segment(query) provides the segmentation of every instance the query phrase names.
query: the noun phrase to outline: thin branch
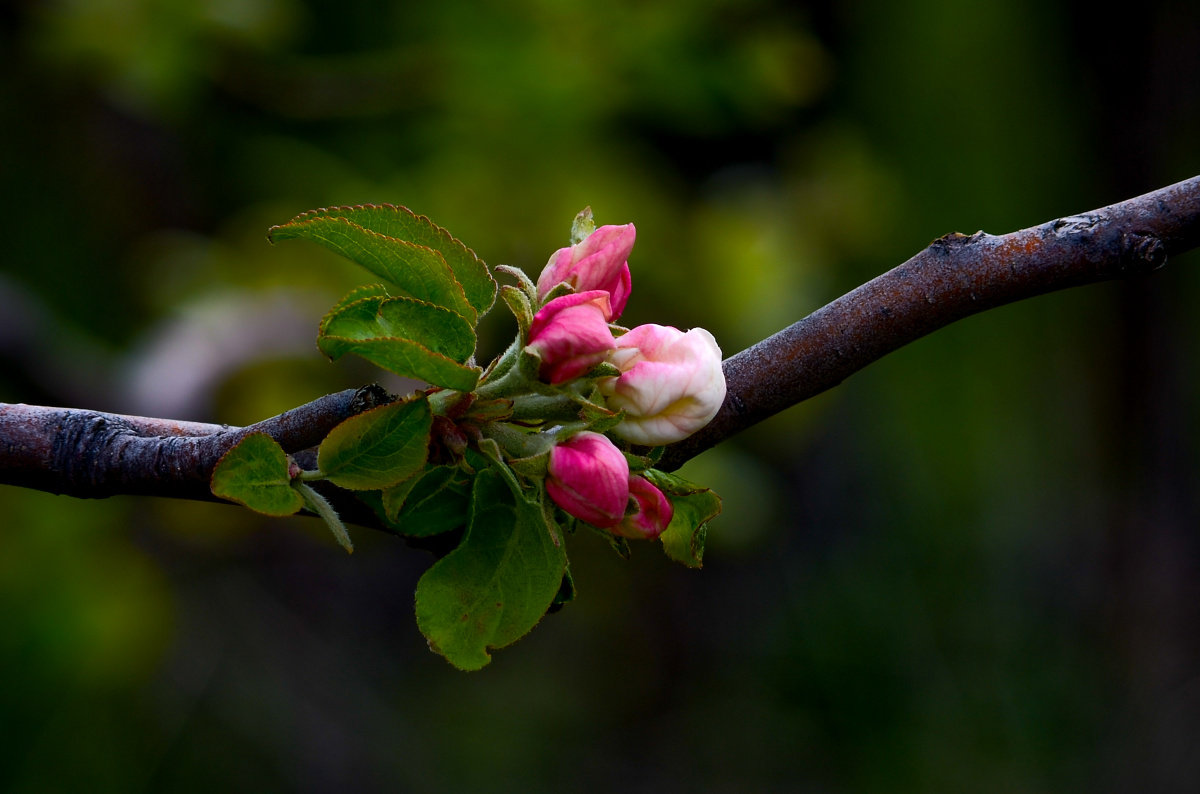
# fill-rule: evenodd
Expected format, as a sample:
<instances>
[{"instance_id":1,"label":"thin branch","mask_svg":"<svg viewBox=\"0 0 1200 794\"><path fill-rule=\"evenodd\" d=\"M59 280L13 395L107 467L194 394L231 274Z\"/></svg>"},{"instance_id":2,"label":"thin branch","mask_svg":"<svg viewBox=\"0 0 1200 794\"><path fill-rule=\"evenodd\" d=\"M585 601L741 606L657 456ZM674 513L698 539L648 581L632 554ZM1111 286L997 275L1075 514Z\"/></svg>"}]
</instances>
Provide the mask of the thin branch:
<instances>
[{"instance_id":1,"label":"thin branch","mask_svg":"<svg viewBox=\"0 0 1200 794\"><path fill-rule=\"evenodd\" d=\"M669 470L742 430L831 387L890 352L956 320L1010 302L1069 287L1151 271L1171 257L1200 246L1200 176L1133 199L1002 236L953 234L940 238L910 260L836 300L796 324L724 361L728 397L714 421L695 435L669 448L660 465ZM219 458L248 432L267 432L292 454L314 447L339 422L390 398L376 386L327 396L245 429L66 409L0 403L0 482L83 498L138 493L210 501L209 478ZM378 527L378 521L361 503L323 482L320 489L349 522Z\"/></svg>"},{"instance_id":2,"label":"thin branch","mask_svg":"<svg viewBox=\"0 0 1200 794\"><path fill-rule=\"evenodd\" d=\"M1062 289L1156 270L1170 257L1200 246L1200 180L1198 176L1126 201L1000 236L978 232L969 236L954 233L940 238L906 262L841 297L788 328L724 361L728 392L724 405L712 422L696 434L668 448L661 463L670 470L741 431L826 390L890 352L955 321L1004 304Z\"/></svg>"}]
</instances>

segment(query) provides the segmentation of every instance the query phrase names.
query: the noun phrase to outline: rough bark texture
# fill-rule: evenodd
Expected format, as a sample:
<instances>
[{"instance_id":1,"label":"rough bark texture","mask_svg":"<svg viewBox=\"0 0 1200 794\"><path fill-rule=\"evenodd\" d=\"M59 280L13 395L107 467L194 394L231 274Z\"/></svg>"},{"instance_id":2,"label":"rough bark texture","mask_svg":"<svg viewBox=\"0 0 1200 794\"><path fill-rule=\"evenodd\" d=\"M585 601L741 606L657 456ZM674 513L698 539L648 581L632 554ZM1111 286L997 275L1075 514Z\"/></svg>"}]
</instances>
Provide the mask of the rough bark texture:
<instances>
[{"instance_id":1,"label":"rough bark texture","mask_svg":"<svg viewBox=\"0 0 1200 794\"><path fill-rule=\"evenodd\" d=\"M720 412L706 428L668 449L663 464L673 469L701 452L780 411L827 390L882 356L957 320L1003 304L1057 290L1160 268L1168 257L1200 246L1200 176L1116 204L1000 236L978 232L972 235L950 234L938 239L908 261L839 298L786 329L724 361L729 394Z\"/></svg>"},{"instance_id":2,"label":"rough bark texture","mask_svg":"<svg viewBox=\"0 0 1200 794\"><path fill-rule=\"evenodd\" d=\"M0 482L85 498L100 498L118 494L145 494L194 499L212 499L208 484L213 470L222 455L249 432L265 432L281 444L287 452L297 452L316 445L332 428L345 419L389 400L387 393L376 385L332 394L246 428L119 415L92 411L0 403Z\"/></svg>"}]
</instances>

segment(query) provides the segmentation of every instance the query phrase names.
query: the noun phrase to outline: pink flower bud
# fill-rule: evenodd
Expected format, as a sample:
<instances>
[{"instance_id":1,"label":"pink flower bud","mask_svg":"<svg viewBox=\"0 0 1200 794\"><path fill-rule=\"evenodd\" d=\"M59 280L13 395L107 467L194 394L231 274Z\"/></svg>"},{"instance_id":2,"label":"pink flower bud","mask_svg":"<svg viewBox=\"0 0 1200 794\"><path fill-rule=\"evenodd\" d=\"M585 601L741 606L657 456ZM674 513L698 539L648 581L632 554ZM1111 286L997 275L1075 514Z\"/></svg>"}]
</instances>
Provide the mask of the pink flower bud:
<instances>
[{"instance_id":1,"label":"pink flower bud","mask_svg":"<svg viewBox=\"0 0 1200 794\"><path fill-rule=\"evenodd\" d=\"M635 328L616 340L616 348L608 360L624 373L618 377L602 379L598 384L610 409L626 411L625 419L613 431L620 437L639 444L654 445L669 444L687 437L708 423L718 411L725 399L726 385L721 366L721 352L713 336L703 328L695 328L685 333L673 327L647 324Z\"/></svg>"},{"instance_id":2,"label":"pink flower bud","mask_svg":"<svg viewBox=\"0 0 1200 794\"><path fill-rule=\"evenodd\" d=\"M631 279L627 261L635 240L636 232L633 223L620 226L602 226L578 244L560 249L553 254L540 275L537 284L538 295L541 300L558 284L565 282L578 292L602 289L610 295L610 313L606 318L610 323L621 315L631 292Z\"/></svg>"},{"instance_id":3,"label":"pink flower bud","mask_svg":"<svg viewBox=\"0 0 1200 794\"><path fill-rule=\"evenodd\" d=\"M608 326L609 296L600 289L561 296L547 303L532 319L527 348L536 352L542 358L538 376L550 384L558 384L578 377L604 360L615 347L615 341Z\"/></svg>"},{"instance_id":4,"label":"pink flower bud","mask_svg":"<svg viewBox=\"0 0 1200 794\"><path fill-rule=\"evenodd\" d=\"M554 447L550 452L546 490L551 499L568 513L588 523L601 528L612 527L621 522L624 517L629 498L629 468L625 457L609 439L599 433L583 431Z\"/></svg>"},{"instance_id":5,"label":"pink flower bud","mask_svg":"<svg viewBox=\"0 0 1200 794\"><path fill-rule=\"evenodd\" d=\"M643 477L632 475L629 479L629 494L636 506L636 511L625 516L621 522L612 528L612 532L627 538L652 540L657 538L669 525L673 515L673 505L662 492Z\"/></svg>"}]
</instances>

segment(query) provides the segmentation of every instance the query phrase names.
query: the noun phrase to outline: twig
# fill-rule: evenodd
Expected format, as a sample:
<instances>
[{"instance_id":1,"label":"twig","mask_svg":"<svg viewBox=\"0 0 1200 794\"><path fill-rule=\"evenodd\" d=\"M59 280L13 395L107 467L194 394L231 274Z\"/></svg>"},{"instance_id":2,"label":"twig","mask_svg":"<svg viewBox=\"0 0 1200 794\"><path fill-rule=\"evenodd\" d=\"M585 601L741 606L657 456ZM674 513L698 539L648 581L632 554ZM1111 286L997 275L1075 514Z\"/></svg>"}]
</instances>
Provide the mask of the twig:
<instances>
[{"instance_id":1,"label":"twig","mask_svg":"<svg viewBox=\"0 0 1200 794\"><path fill-rule=\"evenodd\" d=\"M668 448L660 464L671 469L754 424L839 384L847 377L894 350L955 321L1004 304L1061 289L1151 271L1163 266L1167 258L1200 246L1200 180L1198 176L1126 201L1000 236L978 232L969 236L954 233L940 238L906 262L841 297L784 330L724 361L728 392L724 405L712 422L696 434Z\"/></svg>"}]
</instances>

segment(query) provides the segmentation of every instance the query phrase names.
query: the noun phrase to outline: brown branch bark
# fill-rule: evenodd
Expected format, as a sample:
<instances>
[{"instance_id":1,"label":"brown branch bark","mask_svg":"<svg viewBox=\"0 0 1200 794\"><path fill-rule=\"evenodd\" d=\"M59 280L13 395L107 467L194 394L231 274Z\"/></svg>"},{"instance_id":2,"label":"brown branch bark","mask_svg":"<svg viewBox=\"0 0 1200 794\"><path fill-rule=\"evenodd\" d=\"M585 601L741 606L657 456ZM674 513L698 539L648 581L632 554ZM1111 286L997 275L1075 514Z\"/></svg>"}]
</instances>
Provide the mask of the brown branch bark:
<instances>
[{"instance_id":1,"label":"brown branch bark","mask_svg":"<svg viewBox=\"0 0 1200 794\"><path fill-rule=\"evenodd\" d=\"M1170 257L1200 246L1200 176L1119 203L1000 236L983 233L945 235L903 264L848 293L781 332L724 361L729 393L719 414L705 429L668 449L661 465L669 470L752 425L828 389L888 353L956 320L1006 303L1069 287L1155 270ZM142 494L209 500L209 476L220 457L248 432L265 431L292 454L316 445L338 422L389 399L378 386L332 394L253 426L239 428L37 406L0 404L0 482L81 497ZM350 521L379 526L359 503L332 495Z\"/></svg>"},{"instance_id":2,"label":"brown branch bark","mask_svg":"<svg viewBox=\"0 0 1200 794\"><path fill-rule=\"evenodd\" d=\"M829 389L881 357L952 322L1003 304L1062 289L1161 268L1167 258L1200 246L1200 180L1198 176L1125 201L1000 236L978 232L969 236L953 233L938 239L906 262L841 297L784 330L724 361L729 394L715 420L696 434L668 448L661 464L674 469L703 451L778 412Z\"/></svg>"},{"instance_id":3,"label":"brown branch bark","mask_svg":"<svg viewBox=\"0 0 1200 794\"><path fill-rule=\"evenodd\" d=\"M208 485L213 470L223 454L248 433L265 432L279 442L287 452L294 453L317 445L334 426L351 416L388 401L387 393L376 385L328 395L267 420L244 428L121 415L92 411L13 404L0 404L0 482L84 498L100 498L120 494L143 494L205 500L213 499Z\"/></svg>"}]
</instances>

